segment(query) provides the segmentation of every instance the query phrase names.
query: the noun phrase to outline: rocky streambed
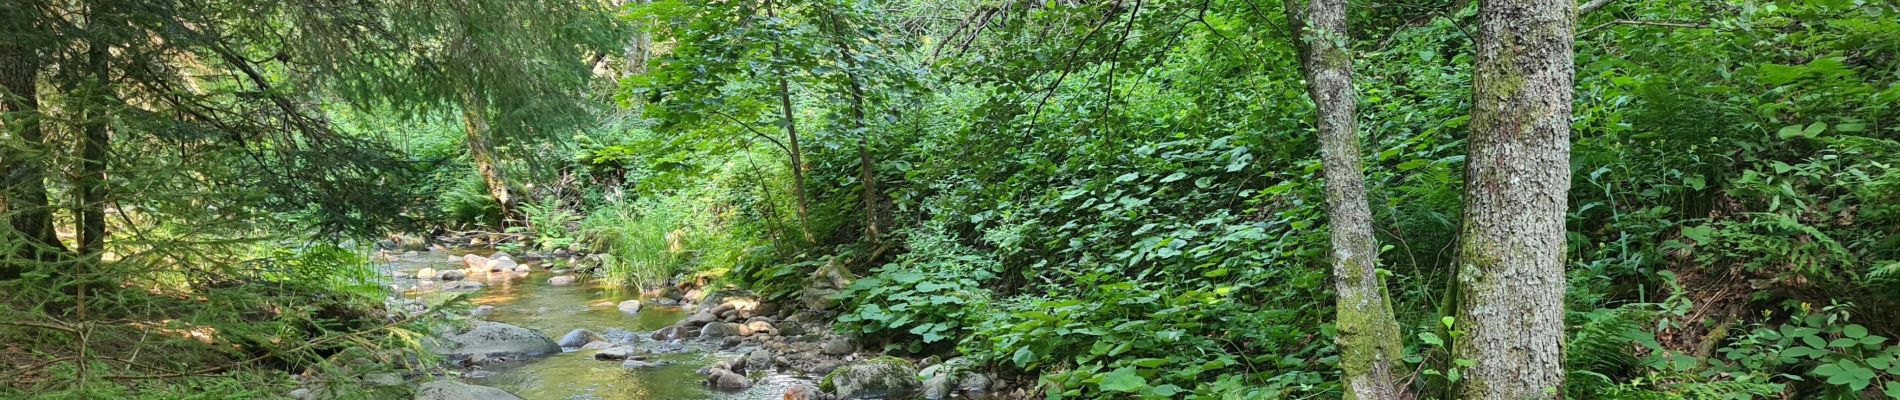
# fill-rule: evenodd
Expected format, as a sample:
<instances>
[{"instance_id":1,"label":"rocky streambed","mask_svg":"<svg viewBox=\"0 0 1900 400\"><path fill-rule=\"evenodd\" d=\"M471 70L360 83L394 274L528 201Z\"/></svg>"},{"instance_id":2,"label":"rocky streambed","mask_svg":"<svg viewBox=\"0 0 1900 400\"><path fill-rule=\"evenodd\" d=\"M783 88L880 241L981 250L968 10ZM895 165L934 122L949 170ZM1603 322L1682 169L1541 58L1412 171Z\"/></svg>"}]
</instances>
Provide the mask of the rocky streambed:
<instances>
[{"instance_id":1,"label":"rocky streambed","mask_svg":"<svg viewBox=\"0 0 1900 400\"><path fill-rule=\"evenodd\" d=\"M431 299L462 292L475 307L465 328L440 334L427 345L450 363L445 373L413 374L408 379L419 399L904 399L991 398L991 379L960 360L918 363L868 352L853 338L838 335L817 315L765 302L743 290L702 290L685 285L643 293L594 280L583 258L522 257L455 251L420 251L380 256L399 296L392 297L391 307L410 312L427 311Z\"/></svg>"}]
</instances>

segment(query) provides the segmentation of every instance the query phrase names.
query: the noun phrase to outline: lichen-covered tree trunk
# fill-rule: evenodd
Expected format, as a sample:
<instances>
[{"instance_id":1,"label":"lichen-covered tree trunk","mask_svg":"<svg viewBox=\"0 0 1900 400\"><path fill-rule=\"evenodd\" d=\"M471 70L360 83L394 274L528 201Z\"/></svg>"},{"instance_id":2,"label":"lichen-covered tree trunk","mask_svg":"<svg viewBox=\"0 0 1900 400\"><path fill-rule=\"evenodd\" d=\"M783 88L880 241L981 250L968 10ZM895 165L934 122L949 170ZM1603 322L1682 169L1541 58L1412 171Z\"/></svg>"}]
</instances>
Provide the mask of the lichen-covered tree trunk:
<instances>
[{"instance_id":1,"label":"lichen-covered tree trunk","mask_svg":"<svg viewBox=\"0 0 1900 400\"><path fill-rule=\"evenodd\" d=\"M1337 340L1346 399L1386 400L1406 398L1407 394L1398 383L1393 365L1402 355L1402 342L1385 285L1377 273L1377 248L1372 231L1372 220L1366 194L1355 121L1356 95L1352 82L1352 64L1346 18L1346 0L1309 0L1304 18L1300 15L1298 0L1288 0L1286 10L1298 44L1309 93L1317 108L1316 127L1321 146L1335 287Z\"/></svg>"},{"instance_id":2,"label":"lichen-covered tree trunk","mask_svg":"<svg viewBox=\"0 0 1900 400\"><path fill-rule=\"evenodd\" d=\"M1569 146L1573 82L1573 32L1577 7L1572 0L1481 1L1479 6L1471 128L1468 140L1464 220L1461 232L1460 259L1456 273L1459 301L1456 326L1465 333L1453 346L1456 357L1476 361L1465 373L1459 397L1465 399L1527 399L1560 397L1564 375L1562 367L1565 231L1565 216L1570 185Z\"/></svg>"},{"instance_id":3,"label":"lichen-covered tree trunk","mask_svg":"<svg viewBox=\"0 0 1900 400\"><path fill-rule=\"evenodd\" d=\"M486 116L486 103L479 94L465 89L461 106L465 127L466 141L472 161L484 181L490 195L497 203L501 210L504 224L514 214L515 202L510 190L504 169L499 163L493 141L493 134Z\"/></svg>"}]
</instances>

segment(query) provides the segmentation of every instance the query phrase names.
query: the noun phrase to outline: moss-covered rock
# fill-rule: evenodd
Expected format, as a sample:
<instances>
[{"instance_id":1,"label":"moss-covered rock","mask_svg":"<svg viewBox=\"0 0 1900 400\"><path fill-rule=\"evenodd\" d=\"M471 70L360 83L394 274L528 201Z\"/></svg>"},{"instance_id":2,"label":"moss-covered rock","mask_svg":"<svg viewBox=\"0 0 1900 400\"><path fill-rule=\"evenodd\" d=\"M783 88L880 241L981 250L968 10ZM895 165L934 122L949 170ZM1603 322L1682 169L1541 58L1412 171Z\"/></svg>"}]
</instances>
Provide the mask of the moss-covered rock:
<instances>
[{"instance_id":1,"label":"moss-covered rock","mask_svg":"<svg viewBox=\"0 0 1900 400\"><path fill-rule=\"evenodd\" d=\"M884 356L839 367L825 376L821 382L820 388L831 393L839 400L909 398L917 390L920 384L917 378L917 368L909 361L894 357Z\"/></svg>"}]
</instances>

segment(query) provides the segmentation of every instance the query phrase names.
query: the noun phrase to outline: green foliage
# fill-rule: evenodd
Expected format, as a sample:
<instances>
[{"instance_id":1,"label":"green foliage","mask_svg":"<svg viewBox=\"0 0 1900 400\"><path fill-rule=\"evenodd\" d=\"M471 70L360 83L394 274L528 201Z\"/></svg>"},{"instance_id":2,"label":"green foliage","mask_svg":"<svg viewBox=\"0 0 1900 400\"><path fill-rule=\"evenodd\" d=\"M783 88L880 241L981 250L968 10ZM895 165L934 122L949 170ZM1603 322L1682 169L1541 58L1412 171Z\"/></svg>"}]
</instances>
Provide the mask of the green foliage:
<instances>
[{"instance_id":1,"label":"green foliage","mask_svg":"<svg viewBox=\"0 0 1900 400\"><path fill-rule=\"evenodd\" d=\"M925 346L953 344L966 335L974 323L989 315L989 294L984 285L993 280L1000 265L972 249L964 248L936 229L922 228L906 235L909 251L900 256L896 262L874 269L871 275L854 282L832 298L849 302L849 311L837 317L842 329L888 340L913 353L921 352Z\"/></svg>"},{"instance_id":2,"label":"green foliage","mask_svg":"<svg viewBox=\"0 0 1900 400\"><path fill-rule=\"evenodd\" d=\"M562 207L555 201L522 205L523 226L508 228L513 233L520 233L528 236L528 241L542 251L552 251L556 249L567 249L578 243L578 239L575 235L574 229L583 217Z\"/></svg>"},{"instance_id":3,"label":"green foliage","mask_svg":"<svg viewBox=\"0 0 1900 400\"><path fill-rule=\"evenodd\" d=\"M1749 373L1770 374L1777 380L1807 388L1805 392L1816 398L1835 398L1844 399L1863 398L1862 393L1879 392L1890 398L1900 398L1900 364L1900 348L1887 337L1874 334L1865 326L1849 322L1848 306L1831 306L1818 313L1792 316L1791 321L1777 326L1762 326L1736 339L1733 344L1720 350L1724 368Z\"/></svg>"},{"instance_id":4,"label":"green foliage","mask_svg":"<svg viewBox=\"0 0 1900 400\"><path fill-rule=\"evenodd\" d=\"M439 222L490 226L499 225L501 218L500 205L488 194L486 185L479 175L467 173L442 190L436 202L444 218Z\"/></svg>"}]
</instances>

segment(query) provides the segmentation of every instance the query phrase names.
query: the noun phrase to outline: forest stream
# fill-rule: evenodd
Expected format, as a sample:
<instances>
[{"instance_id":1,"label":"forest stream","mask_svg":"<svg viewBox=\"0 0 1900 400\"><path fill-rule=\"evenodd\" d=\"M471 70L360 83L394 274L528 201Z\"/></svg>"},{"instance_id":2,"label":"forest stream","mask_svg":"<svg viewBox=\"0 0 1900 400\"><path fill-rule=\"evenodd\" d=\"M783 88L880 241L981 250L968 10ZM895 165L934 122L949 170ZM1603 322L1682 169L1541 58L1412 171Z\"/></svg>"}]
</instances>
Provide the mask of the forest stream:
<instances>
[{"instance_id":1,"label":"forest stream","mask_svg":"<svg viewBox=\"0 0 1900 400\"><path fill-rule=\"evenodd\" d=\"M624 368L622 362L597 360L594 354L602 349L568 348L551 356L475 366L459 372L464 383L503 389L528 400L585 399L755 399L775 397L794 385L812 381L807 377L774 371L752 373L753 387L737 391L709 388L696 370L722 360L744 357L749 348L741 347L722 349L716 345L677 341L663 342L649 339L651 332L674 324L689 315L683 307L648 305L629 315L614 307L622 301L640 298L636 291L578 274L575 282L558 286L549 282L557 275L541 268L539 260L523 259L532 272L501 272L470 275L463 283L414 279L421 269L460 270L462 254L490 255L491 249L394 253L382 267L403 297L414 299L438 293L463 292L477 310L478 319L526 327L554 339L579 328L597 332L614 344L630 346L654 367ZM480 282L479 287L464 282Z\"/></svg>"}]
</instances>

